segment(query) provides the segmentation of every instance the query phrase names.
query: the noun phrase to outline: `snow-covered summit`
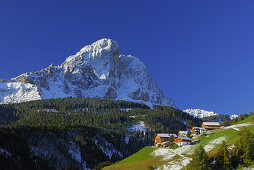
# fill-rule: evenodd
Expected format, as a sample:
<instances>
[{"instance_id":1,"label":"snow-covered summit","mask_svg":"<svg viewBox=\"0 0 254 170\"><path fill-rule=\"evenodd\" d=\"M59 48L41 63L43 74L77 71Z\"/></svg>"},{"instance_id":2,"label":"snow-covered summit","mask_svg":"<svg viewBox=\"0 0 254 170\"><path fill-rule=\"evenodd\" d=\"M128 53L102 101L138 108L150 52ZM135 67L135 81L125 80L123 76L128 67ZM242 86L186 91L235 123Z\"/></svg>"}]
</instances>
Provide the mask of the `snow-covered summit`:
<instances>
[{"instance_id":1,"label":"snow-covered summit","mask_svg":"<svg viewBox=\"0 0 254 170\"><path fill-rule=\"evenodd\" d=\"M200 118L208 117L217 115L221 115L212 111L208 111L199 109L187 109L182 111L185 112L195 117ZM238 117L238 115L228 115L228 118L232 120L233 119Z\"/></svg>"},{"instance_id":2,"label":"snow-covered summit","mask_svg":"<svg viewBox=\"0 0 254 170\"><path fill-rule=\"evenodd\" d=\"M153 81L149 75L143 62L136 57L129 55L120 55L118 43L110 39L106 39L104 38L84 47L74 55L70 56L59 66L55 66L51 65L46 68L36 72L31 72L25 73L15 78L8 80L0 80L0 103L21 102L42 99L65 97L71 96L76 97L91 97L108 98L118 100L136 101L150 105L157 104L162 105L173 106L173 100L165 98L162 92Z\"/></svg>"},{"instance_id":3,"label":"snow-covered summit","mask_svg":"<svg viewBox=\"0 0 254 170\"><path fill-rule=\"evenodd\" d=\"M84 66L92 68L95 74L99 78L103 79L107 79L109 77L109 73L113 71L114 69L114 62L117 62L119 59L119 48L118 43L110 39L101 39L90 45L84 47L78 52L74 55L67 58L63 64L66 69L68 72L68 68L73 69L80 66Z\"/></svg>"},{"instance_id":4,"label":"snow-covered summit","mask_svg":"<svg viewBox=\"0 0 254 170\"><path fill-rule=\"evenodd\" d=\"M239 117L237 116L239 115L233 114L235 115L230 115L230 119L232 120Z\"/></svg>"},{"instance_id":5,"label":"snow-covered summit","mask_svg":"<svg viewBox=\"0 0 254 170\"><path fill-rule=\"evenodd\" d=\"M195 117L200 118L214 116L219 114L212 112L214 111L209 111L198 109L187 109L182 111L185 112L189 114L194 116Z\"/></svg>"}]
</instances>

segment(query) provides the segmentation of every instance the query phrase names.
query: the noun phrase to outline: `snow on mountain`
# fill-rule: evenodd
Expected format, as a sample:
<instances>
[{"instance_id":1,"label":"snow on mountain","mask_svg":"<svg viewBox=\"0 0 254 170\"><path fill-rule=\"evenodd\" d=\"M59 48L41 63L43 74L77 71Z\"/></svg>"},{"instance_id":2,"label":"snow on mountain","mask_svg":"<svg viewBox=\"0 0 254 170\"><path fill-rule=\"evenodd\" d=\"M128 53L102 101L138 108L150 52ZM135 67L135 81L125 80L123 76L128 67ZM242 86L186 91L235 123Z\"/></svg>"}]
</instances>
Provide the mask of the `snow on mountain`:
<instances>
[{"instance_id":1,"label":"snow on mountain","mask_svg":"<svg viewBox=\"0 0 254 170\"><path fill-rule=\"evenodd\" d=\"M80 151L80 147L79 147L72 141L70 142L71 144L69 148L68 153L71 154L73 159L80 163L82 162L81 152Z\"/></svg>"},{"instance_id":2,"label":"snow on mountain","mask_svg":"<svg viewBox=\"0 0 254 170\"><path fill-rule=\"evenodd\" d=\"M142 134L145 134L147 129L145 127L144 121L140 121L138 122L137 123L137 124L132 125L128 127L127 126L127 130L129 133L125 138L125 143L128 144L129 142L130 136L133 131L139 131L144 133Z\"/></svg>"},{"instance_id":3,"label":"snow on mountain","mask_svg":"<svg viewBox=\"0 0 254 170\"><path fill-rule=\"evenodd\" d=\"M232 120L239 117L237 116L239 115L230 115L230 119Z\"/></svg>"},{"instance_id":4,"label":"snow on mountain","mask_svg":"<svg viewBox=\"0 0 254 170\"><path fill-rule=\"evenodd\" d=\"M114 154L117 155L122 158L123 157L122 153L115 149L111 143L107 142L108 141L103 138L96 137L98 138L94 139L95 144L99 147L102 152L111 159Z\"/></svg>"},{"instance_id":5,"label":"snow on mountain","mask_svg":"<svg viewBox=\"0 0 254 170\"><path fill-rule=\"evenodd\" d=\"M144 133L146 133L146 129L145 126L144 121L141 121L137 122L137 124L132 125L126 129L131 132L132 132L136 130L136 131L140 131Z\"/></svg>"},{"instance_id":6,"label":"snow on mountain","mask_svg":"<svg viewBox=\"0 0 254 170\"><path fill-rule=\"evenodd\" d=\"M219 114L218 114L212 111L208 111L199 109L187 109L182 111L185 112L195 117L200 118L208 117L217 115L221 115ZM238 115L228 115L228 116L231 120L238 117Z\"/></svg>"},{"instance_id":7,"label":"snow on mountain","mask_svg":"<svg viewBox=\"0 0 254 170\"><path fill-rule=\"evenodd\" d=\"M12 155L10 153L0 147L0 155L3 154L4 154L5 157L10 157Z\"/></svg>"},{"instance_id":8,"label":"snow on mountain","mask_svg":"<svg viewBox=\"0 0 254 170\"><path fill-rule=\"evenodd\" d=\"M55 66L51 65L46 68L36 72L31 72L25 73L15 78L4 80L0 80L0 103L13 103L44 99L70 97L68 96L79 97L87 97L94 98L94 97L115 99L116 100L124 100L144 103L150 106L154 104L174 106L173 101L170 99L165 98L162 92L153 81L149 75L143 62L136 57L129 55L119 55L119 48L118 43L110 39L101 39L90 45L84 47L74 55L70 56L59 66Z\"/></svg>"},{"instance_id":9,"label":"snow on mountain","mask_svg":"<svg viewBox=\"0 0 254 170\"><path fill-rule=\"evenodd\" d=\"M199 109L187 109L182 111L185 112L189 114L194 116L195 117L200 118L213 116L217 115L219 114L217 114L212 111L207 111Z\"/></svg>"}]
</instances>

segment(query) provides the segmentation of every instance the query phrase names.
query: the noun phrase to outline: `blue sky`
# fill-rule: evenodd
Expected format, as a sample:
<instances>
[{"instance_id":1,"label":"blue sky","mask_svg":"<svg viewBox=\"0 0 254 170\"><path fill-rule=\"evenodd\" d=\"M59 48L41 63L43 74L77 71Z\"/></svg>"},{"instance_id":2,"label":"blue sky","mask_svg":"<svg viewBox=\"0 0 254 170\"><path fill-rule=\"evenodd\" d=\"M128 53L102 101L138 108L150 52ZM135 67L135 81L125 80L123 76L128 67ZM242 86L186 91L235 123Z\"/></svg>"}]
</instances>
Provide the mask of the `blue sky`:
<instances>
[{"instance_id":1,"label":"blue sky","mask_svg":"<svg viewBox=\"0 0 254 170\"><path fill-rule=\"evenodd\" d=\"M91 1L71 0L23 0L0 0L0 79L12 78L25 72L41 70L51 64L56 65L60 64L70 55L74 54L82 47L102 38L112 38L120 44L120 54L131 54L141 59L146 65L151 76L167 97L171 97L175 100L175 104L181 109L190 108L199 108L222 113L231 114L248 113L254 110L254 1L248 0L243 1L231 0L167 0L163 1L135 0L95 0Z\"/></svg>"}]
</instances>

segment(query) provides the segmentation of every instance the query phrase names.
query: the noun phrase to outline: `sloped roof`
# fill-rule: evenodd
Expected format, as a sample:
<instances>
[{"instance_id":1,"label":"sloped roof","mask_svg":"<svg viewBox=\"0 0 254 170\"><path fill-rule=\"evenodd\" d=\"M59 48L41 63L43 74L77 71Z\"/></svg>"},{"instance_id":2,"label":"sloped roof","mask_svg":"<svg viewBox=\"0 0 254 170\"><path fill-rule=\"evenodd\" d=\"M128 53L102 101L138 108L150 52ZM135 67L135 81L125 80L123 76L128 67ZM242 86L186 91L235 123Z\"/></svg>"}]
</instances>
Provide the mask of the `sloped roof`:
<instances>
[{"instance_id":1,"label":"sloped roof","mask_svg":"<svg viewBox=\"0 0 254 170\"><path fill-rule=\"evenodd\" d=\"M177 137L177 135L175 134L169 134L163 133L159 133L158 136L161 137L171 137L169 136Z\"/></svg>"},{"instance_id":2,"label":"sloped roof","mask_svg":"<svg viewBox=\"0 0 254 170\"><path fill-rule=\"evenodd\" d=\"M198 127L194 127L193 128L200 129L204 129L206 128Z\"/></svg>"},{"instance_id":3,"label":"sloped roof","mask_svg":"<svg viewBox=\"0 0 254 170\"><path fill-rule=\"evenodd\" d=\"M178 137L181 138L183 140L188 140L190 141L193 140L188 137Z\"/></svg>"},{"instance_id":4,"label":"sloped roof","mask_svg":"<svg viewBox=\"0 0 254 170\"><path fill-rule=\"evenodd\" d=\"M203 122L203 125L208 126L219 126L221 125L217 122Z\"/></svg>"},{"instance_id":5,"label":"sloped roof","mask_svg":"<svg viewBox=\"0 0 254 170\"><path fill-rule=\"evenodd\" d=\"M170 136L177 137L177 135L175 134L169 134Z\"/></svg>"}]
</instances>

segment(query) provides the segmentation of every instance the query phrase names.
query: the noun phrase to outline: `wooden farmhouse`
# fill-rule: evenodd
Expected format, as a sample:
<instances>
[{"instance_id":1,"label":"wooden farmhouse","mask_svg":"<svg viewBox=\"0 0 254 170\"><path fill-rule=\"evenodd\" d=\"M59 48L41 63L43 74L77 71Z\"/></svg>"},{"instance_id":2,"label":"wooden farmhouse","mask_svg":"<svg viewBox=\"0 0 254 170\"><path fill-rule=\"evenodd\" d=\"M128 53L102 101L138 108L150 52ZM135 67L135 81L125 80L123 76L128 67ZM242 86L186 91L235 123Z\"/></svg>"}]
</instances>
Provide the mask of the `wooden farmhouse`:
<instances>
[{"instance_id":1,"label":"wooden farmhouse","mask_svg":"<svg viewBox=\"0 0 254 170\"><path fill-rule=\"evenodd\" d=\"M201 127L209 130L219 129L220 128L220 124L217 122L203 122L201 125Z\"/></svg>"},{"instance_id":2,"label":"wooden farmhouse","mask_svg":"<svg viewBox=\"0 0 254 170\"><path fill-rule=\"evenodd\" d=\"M207 129L200 127L194 127L190 129L191 135L192 136L200 135L205 134L207 133Z\"/></svg>"},{"instance_id":3,"label":"wooden farmhouse","mask_svg":"<svg viewBox=\"0 0 254 170\"><path fill-rule=\"evenodd\" d=\"M165 142L169 141L170 136L173 136L174 138L178 136L175 134L170 134L158 133L157 135L156 133L155 139L155 143L154 144Z\"/></svg>"},{"instance_id":4,"label":"wooden farmhouse","mask_svg":"<svg viewBox=\"0 0 254 170\"><path fill-rule=\"evenodd\" d=\"M178 136L185 137L187 137L188 131L179 131L178 134Z\"/></svg>"},{"instance_id":5,"label":"wooden farmhouse","mask_svg":"<svg viewBox=\"0 0 254 170\"><path fill-rule=\"evenodd\" d=\"M179 146L187 145L191 144L191 139L187 137L177 137L175 138L174 139L174 143L178 145Z\"/></svg>"}]
</instances>

